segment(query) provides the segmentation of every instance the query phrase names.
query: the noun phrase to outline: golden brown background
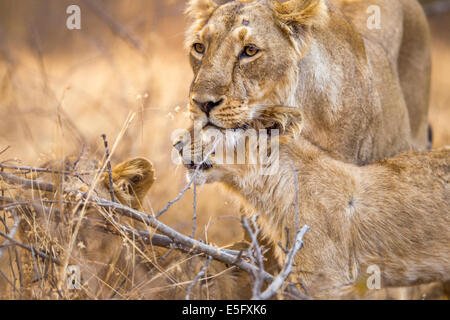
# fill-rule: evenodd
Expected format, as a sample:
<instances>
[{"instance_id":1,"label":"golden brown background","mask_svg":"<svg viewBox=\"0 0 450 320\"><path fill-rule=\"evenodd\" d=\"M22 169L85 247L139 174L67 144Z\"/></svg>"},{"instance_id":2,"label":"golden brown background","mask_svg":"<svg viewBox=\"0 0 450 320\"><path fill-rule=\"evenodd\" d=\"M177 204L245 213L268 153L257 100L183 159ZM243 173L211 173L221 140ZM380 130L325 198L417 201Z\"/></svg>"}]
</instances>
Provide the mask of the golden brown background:
<instances>
[{"instance_id":1,"label":"golden brown background","mask_svg":"<svg viewBox=\"0 0 450 320\"><path fill-rule=\"evenodd\" d=\"M173 164L170 157L172 130L187 125L186 108L189 86L192 76L183 42L186 23L183 14L185 1L111 0L106 1L70 0L0 0L0 150L10 145L8 151L0 155L0 161L16 158L25 165L38 166L48 159L79 154L84 143L90 155L101 159L104 149L101 134L105 132L112 146L130 112L136 112L136 116L118 145L113 157L114 164L131 156L143 156L153 160L158 179L147 198L147 209L158 211L185 186L184 169ZM434 147L450 144L450 13L435 8L429 18L433 40L433 67L430 121L434 130ZM224 244L238 239L241 235L238 218L239 212L232 198L215 185L200 187L198 197L199 224L196 235L217 244ZM183 233L191 233L192 192L190 191L165 214L162 220ZM82 30L67 30L66 25L66 7L74 3L81 7Z\"/></svg>"}]
</instances>

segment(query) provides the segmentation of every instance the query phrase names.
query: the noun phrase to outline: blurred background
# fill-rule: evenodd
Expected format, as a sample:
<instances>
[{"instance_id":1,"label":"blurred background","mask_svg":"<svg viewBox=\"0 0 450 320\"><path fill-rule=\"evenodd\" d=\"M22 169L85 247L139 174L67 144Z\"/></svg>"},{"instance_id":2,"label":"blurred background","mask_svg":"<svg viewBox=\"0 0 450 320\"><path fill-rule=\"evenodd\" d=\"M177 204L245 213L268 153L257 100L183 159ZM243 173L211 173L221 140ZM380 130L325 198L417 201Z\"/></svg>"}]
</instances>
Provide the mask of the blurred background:
<instances>
[{"instance_id":1,"label":"blurred background","mask_svg":"<svg viewBox=\"0 0 450 320\"><path fill-rule=\"evenodd\" d=\"M121 0L0 0L0 151L9 146L8 150L0 155L0 161L15 159L24 165L37 166L50 159L79 154L85 144L87 154L100 159L105 153L101 136L105 132L111 146L118 136L129 113L136 112L136 116L119 142L113 157L113 165L127 157L144 156L154 163L158 179L147 198L149 210L159 211L185 186L184 169L171 162L171 134L174 129L187 127L186 107L189 87L192 75L183 42L187 22L183 15L185 0L156 1L140 0L127 1ZM432 34L433 66L430 120L434 130L434 147L450 144L450 1L423 1L429 16ZM238 207L229 196L217 186L204 186L199 189L198 198L199 223L196 236L220 245L241 239ZM182 232L189 233L192 227L192 192L190 191L165 214L162 220ZM81 9L81 30L66 29L67 7L76 3Z\"/></svg>"}]
</instances>

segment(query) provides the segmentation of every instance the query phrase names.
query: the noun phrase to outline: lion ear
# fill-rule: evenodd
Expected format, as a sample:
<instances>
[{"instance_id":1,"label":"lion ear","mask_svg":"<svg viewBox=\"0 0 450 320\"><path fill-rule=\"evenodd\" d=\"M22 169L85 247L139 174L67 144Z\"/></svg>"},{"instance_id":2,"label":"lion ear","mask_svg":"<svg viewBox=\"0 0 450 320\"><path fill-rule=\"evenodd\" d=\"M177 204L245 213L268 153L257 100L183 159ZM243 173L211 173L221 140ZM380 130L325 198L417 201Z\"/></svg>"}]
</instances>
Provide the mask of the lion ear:
<instances>
[{"instance_id":1,"label":"lion ear","mask_svg":"<svg viewBox=\"0 0 450 320\"><path fill-rule=\"evenodd\" d=\"M271 1L271 6L278 21L288 26L310 26L316 23L321 23L327 16L327 7L324 0L290 0L285 2Z\"/></svg>"},{"instance_id":2,"label":"lion ear","mask_svg":"<svg viewBox=\"0 0 450 320\"><path fill-rule=\"evenodd\" d=\"M184 12L188 15L187 16L194 20L200 20L204 21L207 20L218 6L215 1L211 0L190 0L187 4L186 11Z\"/></svg>"},{"instance_id":3,"label":"lion ear","mask_svg":"<svg viewBox=\"0 0 450 320\"><path fill-rule=\"evenodd\" d=\"M114 186L118 189L115 193L119 195L121 201L131 200L132 207L140 206L143 199L151 187L155 180L155 174L152 163L146 159L142 158L132 158L134 159L127 160L114 167L112 171L112 175ZM123 197L120 197L122 193Z\"/></svg>"}]
</instances>

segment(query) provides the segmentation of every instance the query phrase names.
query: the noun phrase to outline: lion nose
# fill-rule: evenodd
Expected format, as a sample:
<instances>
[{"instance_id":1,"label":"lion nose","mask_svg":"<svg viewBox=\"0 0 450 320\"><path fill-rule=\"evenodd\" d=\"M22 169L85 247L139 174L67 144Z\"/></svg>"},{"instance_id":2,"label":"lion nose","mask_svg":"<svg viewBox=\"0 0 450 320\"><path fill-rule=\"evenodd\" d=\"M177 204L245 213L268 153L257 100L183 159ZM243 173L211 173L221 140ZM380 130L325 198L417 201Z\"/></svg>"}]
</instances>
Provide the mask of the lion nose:
<instances>
[{"instance_id":1,"label":"lion nose","mask_svg":"<svg viewBox=\"0 0 450 320\"><path fill-rule=\"evenodd\" d=\"M209 113L215 108L220 105L225 101L223 100L225 99L221 98L215 101L213 100L202 99L197 97L196 97L191 100L194 102L195 106L196 105L207 115L209 116Z\"/></svg>"}]
</instances>

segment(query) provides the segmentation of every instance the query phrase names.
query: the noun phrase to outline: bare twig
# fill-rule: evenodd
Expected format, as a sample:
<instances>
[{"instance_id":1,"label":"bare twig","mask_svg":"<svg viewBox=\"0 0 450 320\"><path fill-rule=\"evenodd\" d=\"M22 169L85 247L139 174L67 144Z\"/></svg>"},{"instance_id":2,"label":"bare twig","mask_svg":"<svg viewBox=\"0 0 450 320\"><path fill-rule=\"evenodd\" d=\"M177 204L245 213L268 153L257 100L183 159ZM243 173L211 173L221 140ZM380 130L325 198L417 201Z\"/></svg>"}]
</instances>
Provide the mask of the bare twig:
<instances>
[{"instance_id":1,"label":"bare twig","mask_svg":"<svg viewBox=\"0 0 450 320\"><path fill-rule=\"evenodd\" d=\"M299 226L300 215L298 202L299 190L298 176L295 167L291 164L294 177L294 184L296 193L294 205L295 207L295 234L292 248L289 251L289 229L286 227L286 247L284 248L280 241L278 244L287 256L284 266L279 274L270 284L264 292L261 292L263 283L261 279L261 271L264 267L262 261L262 253L257 241L257 236L259 231L256 221L256 215L252 219L254 231L253 232L245 218L243 218L243 223L244 227L252 238L252 244L250 248L254 248L254 253L249 252L250 255L255 257L257 260L259 268L259 272L254 274L255 278L255 282L253 286L253 295L252 299L257 300L266 300L272 298L286 282L288 277L291 273L293 268L294 258L303 245L303 237L310 227L305 225L300 231ZM287 283L287 288L291 291L298 291L293 283ZM287 294L292 297L296 297L290 292ZM305 293L307 292L304 287Z\"/></svg>"},{"instance_id":2,"label":"bare twig","mask_svg":"<svg viewBox=\"0 0 450 320\"><path fill-rule=\"evenodd\" d=\"M293 246L288 255L284 266L282 270L276 278L272 282L265 291L260 294L253 297L253 299L258 300L265 300L269 299L274 296L281 287L286 281L292 270L295 254L300 250L303 245L303 237L305 233L309 230L310 226L305 226L296 234L296 238Z\"/></svg>"},{"instance_id":3,"label":"bare twig","mask_svg":"<svg viewBox=\"0 0 450 320\"><path fill-rule=\"evenodd\" d=\"M109 178L109 189L111 200L111 201L115 202L114 188L113 184L112 171L110 159L110 154L107 141L106 134L103 134L101 135L104 141L104 145L106 154L107 167Z\"/></svg>"},{"instance_id":4,"label":"bare twig","mask_svg":"<svg viewBox=\"0 0 450 320\"><path fill-rule=\"evenodd\" d=\"M205 263L205 264L200 271L196 276L193 281L191 285L188 288L185 300L190 300L190 297L192 289L193 289L199 280L205 276L205 273L212 259L211 255L210 257L209 255Z\"/></svg>"},{"instance_id":5,"label":"bare twig","mask_svg":"<svg viewBox=\"0 0 450 320\"><path fill-rule=\"evenodd\" d=\"M20 298L22 297L23 287L23 274L20 262L19 261L17 249L11 241L7 239L0 247L0 261L5 249L7 249L9 254L9 260L10 270L12 275L14 279L11 283L15 284L17 280L16 273L13 266L13 256L11 251L15 252L15 260L17 265L17 269L19 277L20 290L19 294ZM8 233L11 238L14 238L17 231L19 227L20 220L17 215L13 211L14 223L10 230L6 224L6 220L0 217L0 221L4 224L5 232ZM14 292L18 292L15 289Z\"/></svg>"},{"instance_id":6,"label":"bare twig","mask_svg":"<svg viewBox=\"0 0 450 320\"><path fill-rule=\"evenodd\" d=\"M214 146L206 155L202 161L198 164L193 174L188 183L182 190L175 199L169 201L165 208L164 208L155 215L156 218L158 218L163 214L176 202L181 199L181 197L185 194L187 190L189 190L196 178L200 171L202 166L208 159L215 150L217 146L219 141L217 141Z\"/></svg>"},{"instance_id":7,"label":"bare twig","mask_svg":"<svg viewBox=\"0 0 450 320\"><path fill-rule=\"evenodd\" d=\"M19 226L20 220L15 214L14 217L14 223L9 233L8 237L13 238L14 238ZM4 249L11 244L11 242L8 238L3 244L1 248L0 249L0 261L2 258L2 256L4 252Z\"/></svg>"},{"instance_id":8,"label":"bare twig","mask_svg":"<svg viewBox=\"0 0 450 320\"><path fill-rule=\"evenodd\" d=\"M35 281L39 281L43 279L43 278L40 271L37 261L36 256L36 250L33 245L33 244L30 245L32 258L34 269L35 271L36 269L37 276L35 280ZM42 291L42 282L39 283Z\"/></svg>"},{"instance_id":9,"label":"bare twig","mask_svg":"<svg viewBox=\"0 0 450 320\"><path fill-rule=\"evenodd\" d=\"M30 246L24 244L18 241L6 234L1 231L0 232L0 236L10 241L14 244L20 247L36 254L40 257L44 259L50 259L55 263L59 265L61 265L59 259L52 257L51 257L47 254Z\"/></svg>"},{"instance_id":10,"label":"bare twig","mask_svg":"<svg viewBox=\"0 0 450 320\"><path fill-rule=\"evenodd\" d=\"M290 231L288 227L285 227L286 237L286 244L284 248L281 242L278 242L278 246L282 249L285 254L288 254L290 245L290 238L289 240Z\"/></svg>"},{"instance_id":11,"label":"bare twig","mask_svg":"<svg viewBox=\"0 0 450 320\"><path fill-rule=\"evenodd\" d=\"M253 290L253 296L258 295L259 292L261 292L264 281L263 275L262 275L264 271L263 254L258 242L258 235L260 231L256 223L257 215L252 217L252 223L254 230L254 232L245 217L242 218L242 224L244 228L250 237L252 242L248 250L248 255L254 265L255 263L255 259L258 266L258 269L253 270L254 281Z\"/></svg>"},{"instance_id":12,"label":"bare twig","mask_svg":"<svg viewBox=\"0 0 450 320\"><path fill-rule=\"evenodd\" d=\"M15 175L0 171L0 176L5 180L11 183L22 187L26 189L34 189L43 191L52 192L56 191L56 189L54 185L53 184L39 181L30 179L26 179L20 178L16 176Z\"/></svg>"},{"instance_id":13,"label":"bare twig","mask_svg":"<svg viewBox=\"0 0 450 320\"><path fill-rule=\"evenodd\" d=\"M126 225L121 224L115 221L107 220L103 217L103 219L91 219L83 221L83 227L95 229L102 232L120 236L124 234L131 238L137 238L147 245L151 245L171 249L175 249L194 254L202 253L194 249L182 245L182 244L174 242L171 238L164 235L156 234L151 234L148 231L138 230ZM56 204L61 201L55 200L47 200L43 199L23 201L16 201L10 198L0 197L0 201L4 201L7 204L4 206L0 206L1 210L9 211L14 209L32 207L39 215L53 213L52 217L55 221L59 221L62 218L59 210L45 206L44 204ZM92 201L88 202L75 202L66 200L62 200L63 204L95 206L98 204ZM222 249L221 250L229 254L234 255L240 254L238 250ZM114 223L115 229L110 225Z\"/></svg>"},{"instance_id":14,"label":"bare twig","mask_svg":"<svg viewBox=\"0 0 450 320\"><path fill-rule=\"evenodd\" d=\"M0 155L6 152L10 147L11 146L8 146L6 147L0 151Z\"/></svg>"},{"instance_id":15,"label":"bare twig","mask_svg":"<svg viewBox=\"0 0 450 320\"><path fill-rule=\"evenodd\" d=\"M239 252L228 250L218 248L184 235L178 232L156 219L156 217L146 214L116 202L112 202L94 195L90 195L90 201L78 201L76 205L87 206L94 206L107 209L146 224L163 234L166 238L158 238L172 248L183 251L200 253L222 262L226 264L233 265L251 274L259 274L262 280L269 283L273 282L275 278L264 270L242 259L238 259ZM26 189L38 189L51 192L56 190L55 186L51 183L21 178L15 176L4 172L0 172L1 177L11 183L19 185ZM294 286L286 286L292 296L301 299L309 298L294 288ZM52 259L56 264L60 264L59 260L48 255L34 248L35 253L42 258L47 259ZM13 239L10 240L18 246L30 251L34 249ZM64 192L77 192L85 199L89 198L87 194L76 190L65 189ZM32 206L46 212L50 209L43 206L39 206L35 203L31 203ZM139 231L135 233L144 237L149 233ZM136 232L125 226L124 230L128 232ZM0 235L8 239L8 235L0 232Z\"/></svg>"},{"instance_id":16,"label":"bare twig","mask_svg":"<svg viewBox=\"0 0 450 320\"><path fill-rule=\"evenodd\" d=\"M4 273L0 268L0 274L11 286L14 290L15 292L20 293L18 289L17 289L15 285Z\"/></svg>"},{"instance_id":17,"label":"bare twig","mask_svg":"<svg viewBox=\"0 0 450 320\"><path fill-rule=\"evenodd\" d=\"M191 235L192 238L195 238L196 227L197 219L197 195L196 186L194 183L193 192L193 227Z\"/></svg>"},{"instance_id":18,"label":"bare twig","mask_svg":"<svg viewBox=\"0 0 450 320\"><path fill-rule=\"evenodd\" d=\"M301 278L302 277L298 277L298 282L303 290L306 294L306 295L310 296L310 295L309 291L304 282Z\"/></svg>"},{"instance_id":19,"label":"bare twig","mask_svg":"<svg viewBox=\"0 0 450 320\"><path fill-rule=\"evenodd\" d=\"M78 157L75 161L73 165L72 170L76 170L76 168L78 164L82 158L84 154L86 146L86 145L87 144L83 143L81 152L80 153Z\"/></svg>"},{"instance_id":20,"label":"bare twig","mask_svg":"<svg viewBox=\"0 0 450 320\"><path fill-rule=\"evenodd\" d=\"M41 168L37 167L23 166L5 165L4 163L0 163L0 168L13 170L22 171L25 173L35 172L44 173L49 173L66 175L77 176L86 175L90 175L103 172L101 170L83 171L75 173L75 172L64 170L56 170L49 168Z\"/></svg>"},{"instance_id":21,"label":"bare twig","mask_svg":"<svg viewBox=\"0 0 450 320\"><path fill-rule=\"evenodd\" d=\"M19 274L19 280L21 296L24 288L23 279L23 272L22 267L19 256L18 249L15 247L14 249L16 265L17 265L17 269Z\"/></svg>"}]
</instances>

